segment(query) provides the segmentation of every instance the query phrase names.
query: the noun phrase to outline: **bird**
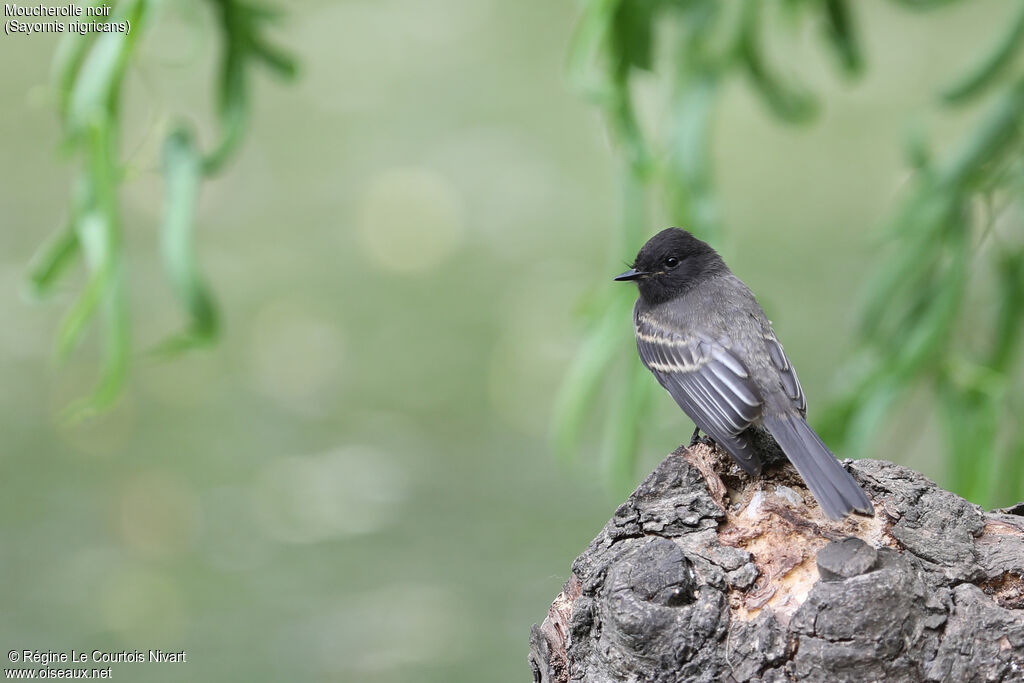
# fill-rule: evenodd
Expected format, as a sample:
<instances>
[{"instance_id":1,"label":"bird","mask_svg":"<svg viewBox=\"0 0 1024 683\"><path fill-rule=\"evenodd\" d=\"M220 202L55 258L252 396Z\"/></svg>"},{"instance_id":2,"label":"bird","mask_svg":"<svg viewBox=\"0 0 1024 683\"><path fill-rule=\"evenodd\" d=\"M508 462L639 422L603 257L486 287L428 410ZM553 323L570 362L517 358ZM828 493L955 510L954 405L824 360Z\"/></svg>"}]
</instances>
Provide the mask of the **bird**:
<instances>
[{"instance_id":1,"label":"bird","mask_svg":"<svg viewBox=\"0 0 1024 683\"><path fill-rule=\"evenodd\" d=\"M630 269L613 279L622 282L635 282L640 293L632 312L638 353L643 364L695 424L695 438L701 430L729 454L744 471L755 478L761 473L762 463L758 446L765 441L759 431L769 433L796 469L827 517L839 521L854 512L869 516L875 514L870 499L808 423L806 399L795 370L751 290L728 267L713 248L684 229L670 227L654 235L640 249Z\"/></svg>"}]
</instances>

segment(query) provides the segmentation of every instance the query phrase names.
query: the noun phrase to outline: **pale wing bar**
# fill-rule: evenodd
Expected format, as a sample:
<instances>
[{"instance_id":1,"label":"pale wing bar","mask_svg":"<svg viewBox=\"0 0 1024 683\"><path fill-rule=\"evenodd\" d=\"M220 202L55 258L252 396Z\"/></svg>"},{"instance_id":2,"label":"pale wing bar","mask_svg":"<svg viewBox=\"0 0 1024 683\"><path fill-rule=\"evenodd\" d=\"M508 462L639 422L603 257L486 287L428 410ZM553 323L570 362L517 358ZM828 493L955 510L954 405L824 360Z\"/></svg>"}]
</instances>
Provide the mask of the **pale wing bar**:
<instances>
[{"instance_id":1,"label":"pale wing bar","mask_svg":"<svg viewBox=\"0 0 1024 683\"><path fill-rule=\"evenodd\" d=\"M643 362L696 424L731 454L746 471L756 475L760 468L759 458L744 432L761 414L762 400L745 367L727 348L727 340L717 341L694 336L687 336L665 329L642 315L636 322L636 332L639 354Z\"/></svg>"}]
</instances>

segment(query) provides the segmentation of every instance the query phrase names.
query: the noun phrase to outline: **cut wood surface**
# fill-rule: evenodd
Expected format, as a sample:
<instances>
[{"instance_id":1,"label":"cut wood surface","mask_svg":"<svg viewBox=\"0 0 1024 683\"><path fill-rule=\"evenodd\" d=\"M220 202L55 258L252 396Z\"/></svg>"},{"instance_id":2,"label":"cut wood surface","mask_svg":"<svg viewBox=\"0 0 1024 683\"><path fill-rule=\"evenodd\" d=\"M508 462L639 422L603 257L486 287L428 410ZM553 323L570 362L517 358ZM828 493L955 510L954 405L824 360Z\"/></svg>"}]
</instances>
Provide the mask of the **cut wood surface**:
<instances>
[{"instance_id":1,"label":"cut wood surface","mask_svg":"<svg viewBox=\"0 0 1024 683\"><path fill-rule=\"evenodd\" d=\"M755 480L746 476L722 453L702 443L669 455L638 487L573 564L572 573L541 624L531 630L529 662L536 682L604 681L1024 681L1024 504L990 513L937 486L915 471L881 460L857 460L846 465L874 501L875 517L854 516L838 522L825 517L791 466L778 462Z\"/></svg>"}]
</instances>

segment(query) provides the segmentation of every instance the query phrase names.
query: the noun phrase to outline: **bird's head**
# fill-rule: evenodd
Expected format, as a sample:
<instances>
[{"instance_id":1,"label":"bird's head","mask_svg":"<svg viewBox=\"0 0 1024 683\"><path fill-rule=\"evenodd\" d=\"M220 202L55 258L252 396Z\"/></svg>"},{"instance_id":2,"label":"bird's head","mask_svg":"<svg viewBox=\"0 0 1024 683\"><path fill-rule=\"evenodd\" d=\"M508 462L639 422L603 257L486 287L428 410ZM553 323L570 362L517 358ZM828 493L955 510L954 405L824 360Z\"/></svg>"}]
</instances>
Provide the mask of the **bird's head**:
<instances>
[{"instance_id":1,"label":"bird's head","mask_svg":"<svg viewBox=\"0 0 1024 683\"><path fill-rule=\"evenodd\" d=\"M631 269L615 277L615 281L636 281L643 300L653 304L664 302L682 294L705 278L728 271L724 263L714 249L688 232L678 228L669 228L658 233L645 243L638 253Z\"/></svg>"}]
</instances>

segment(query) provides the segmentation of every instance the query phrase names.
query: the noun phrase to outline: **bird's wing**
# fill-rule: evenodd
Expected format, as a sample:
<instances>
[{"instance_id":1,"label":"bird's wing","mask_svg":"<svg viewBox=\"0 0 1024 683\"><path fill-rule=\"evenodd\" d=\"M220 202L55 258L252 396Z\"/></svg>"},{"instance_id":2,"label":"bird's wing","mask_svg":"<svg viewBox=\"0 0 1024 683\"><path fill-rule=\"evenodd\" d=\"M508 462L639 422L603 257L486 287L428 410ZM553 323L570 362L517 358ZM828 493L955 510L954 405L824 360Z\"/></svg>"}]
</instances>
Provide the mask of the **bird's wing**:
<instances>
[{"instance_id":1,"label":"bird's wing","mask_svg":"<svg viewBox=\"0 0 1024 683\"><path fill-rule=\"evenodd\" d=\"M770 329L765 334L766 345L772 362L778 371L783 390L792 401L794 406L799 410L802 416L806 417L807 407L804 394L795 370L787 357L781 344Z\"/></svg>"},{"instance_id":2,"label":"bird's wing","mask_svg":"<svg viewBox=\"0 0 1024 683\"><path fill-rule=\"evenodd\" d=\"M745 366L728 348L728 340L717 340L698 335L688 335L669 329L646 316L640 315L635 319L638 350L642 361L691 419L736 459L748 473L757 474L760 469L760 462L754 447L743 432L761 415L762 399Z\"/></svg>"}]
</instances>

